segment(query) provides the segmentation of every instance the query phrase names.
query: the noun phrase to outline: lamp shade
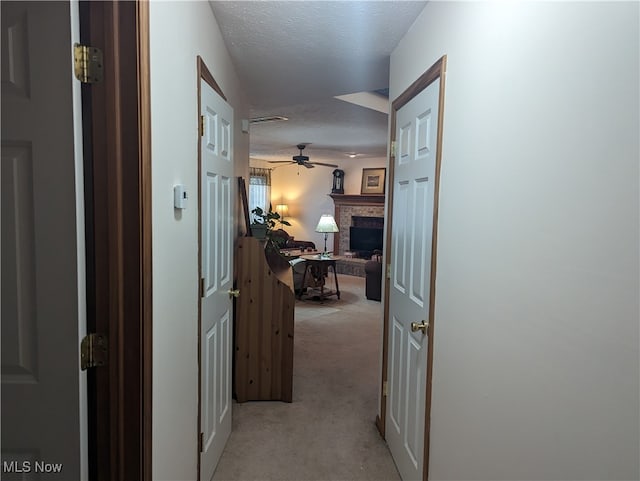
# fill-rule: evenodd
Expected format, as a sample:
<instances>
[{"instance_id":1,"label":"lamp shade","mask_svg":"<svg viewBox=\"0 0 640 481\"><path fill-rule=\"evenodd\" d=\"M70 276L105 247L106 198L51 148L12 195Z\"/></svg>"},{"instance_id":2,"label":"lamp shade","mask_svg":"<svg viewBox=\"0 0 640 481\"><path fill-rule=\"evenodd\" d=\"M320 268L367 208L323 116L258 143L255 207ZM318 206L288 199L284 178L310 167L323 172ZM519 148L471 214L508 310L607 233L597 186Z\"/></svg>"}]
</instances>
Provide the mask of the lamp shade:
<instances>
[{"instance_id":1,"label":"lamp shade","mask_svg":"<svg viewBox=\"0 0 640 481\"><path fill-rule=\"evenodd\" d=\"M277 204L275 209L278 214L284 219L285 217L289 216L288 205L286 204Z\"/></svg>"},{"instance_id":2,"label":"lamp shade","mask_svg":"<svg viewBox=\"0 0 640 481\"><path fill-rule=\"evenodd\" d=\"M331 233L340 232L333 216L328 214L323 214L320 219L316 228L315 231L321 233Z\"/></svg>"}]
</instances>

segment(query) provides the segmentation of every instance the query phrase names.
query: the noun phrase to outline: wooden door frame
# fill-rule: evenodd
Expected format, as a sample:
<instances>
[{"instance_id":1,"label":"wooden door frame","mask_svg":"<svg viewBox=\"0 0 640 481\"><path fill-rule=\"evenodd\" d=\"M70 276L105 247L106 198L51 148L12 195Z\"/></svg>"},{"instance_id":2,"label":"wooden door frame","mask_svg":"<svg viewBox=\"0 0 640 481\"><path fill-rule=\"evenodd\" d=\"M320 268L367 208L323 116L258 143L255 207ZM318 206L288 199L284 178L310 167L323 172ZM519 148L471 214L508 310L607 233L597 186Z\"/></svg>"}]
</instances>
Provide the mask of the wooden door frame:
<instances>
[{"instance_id":1,"label":"wooden door frame","mask_svg":"<svg viewBox=\"0 0 640 481\"><path fill-rule=\"evenodd\" d=\"M397 112L405 105L440 77L438 122L434 192L432 247L430 274L429 331L428 335L426 397L424 436L423 480L428 480L428 475L430 436L430 419L434 334L435 290L437 250L437 237L440 175L441 169L445 84L447 55L443 55L399 96L392 103L390 126L390 146L395 146ZM376 425L383 438L385 437L386 423L386 396L383 388L387 384L389 311L390 279L385 283L382 352L382 372L380 390L380 412L376 419ZM388 270L391 263L392 219L394 197L395 155L391 147L389 151L388 201L386 220L388 227L385 242L386 248L386 258L385 262Z\"/></svg>"},{"instance_id":2,"label":"wooden door frame","mask_svg":"<svg viewBox=\"0 0 640 481\"><path fill-rule=\"evenodd\" d=\"M93 84L82 84L83 138L87 255L87 331L107 334L108 342L108 365L88 370L89 454L89 475L91 480L122 480L135 479L152 481L152 345L151 138L149 48L149 2L141 0L134 2L80 2L81 42L103 50L104 80Z\"/></svg>"},{"instance_id":3,"label":"wooden door frame","mask_svg":"<svg viewBox=\"0 0 640 481\"><path fill-rule=\"evenodd\" d=\"M198 262L197 303L198 307L197 336L198 394L198 414L197 421L196 442L198 447L197 452L197 480L200 481L201 463L201 425L202 421L201 416L202 399L201 372L202 368L201 349L202 336L201 335L202 317L201 308L202 294L201 290L202 268L202 224L201 207L202 191L201 187L202 165L202 140L200 132L197 137L197 150L198 154L197 158L198 186L197 204L198 230ZM203 59L198 55L196 59L197 77L197 125L201 126L201 81L205 81L225 102L229 102L211 73Z\"/></svg>"}]
</instances>

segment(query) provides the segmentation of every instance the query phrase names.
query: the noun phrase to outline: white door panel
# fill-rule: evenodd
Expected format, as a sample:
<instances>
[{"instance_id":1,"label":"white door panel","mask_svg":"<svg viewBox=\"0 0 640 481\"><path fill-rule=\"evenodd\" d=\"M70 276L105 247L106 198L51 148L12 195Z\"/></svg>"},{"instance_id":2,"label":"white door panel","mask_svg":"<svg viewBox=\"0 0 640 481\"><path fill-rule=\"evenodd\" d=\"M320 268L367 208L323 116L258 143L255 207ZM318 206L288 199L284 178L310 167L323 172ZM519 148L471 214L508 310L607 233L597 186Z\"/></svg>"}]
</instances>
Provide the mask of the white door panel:
<instances>
[{"instance_id":1,"label":"white door panel","mask_svg":"<svg viewBox=\"0 0 640 481\"><path fill-rule=\"evenodd\" d=\"M36 463L48 463L47 479L80 479L85 477L82 441L81 414L86 408L80 401L83 377L79 367L79 331L84 330L84 300L80 294L79 283L83 281L83 256L77 253L83 249L82 211L77 199L83 195L81 177L77 179L76 164L81 161L74 150L79 119L74 119L74 101L78 102L79 92L73 85L72 37L71 20L77 13L77 5L64 2L16 2L2 1L1 5L2 119L1 177L2 213L2 271L1 275L2 325L1 387L2 391L2 479L37 479Z\"/></svg>"},{"instance_id":2,"label":"white door panel","mask_svg":"<svg viewBox=\"0 0 640 481\"><path fill-rule=\"evenodd\" d=\"M201 81L201 110L204 120L204 129L202 138L201 193L201 272L204 288L201 303L201 429L203 440L201 459L200 480L207 481L212 477L231 430L231 334L232 304L228 292L232 287L233 271L232 228L234 224L232 207L233 185L233 140L232 136L233 110L206 82Z\"/></svg>"},{"instance_id":3,"label":"white door panel","mask_svg":"<svg viewBox=\"0 0 640 481\"><path fill-rule=\"evenodd\" d=\"M389 337L387 419L391 420L385 436L401 476L405 480L422 479L423 474L428 340L424 332L411 332L411 322L429 321L434 196L436 128L432 119L437 119L440 80L436 80L397 112L396 151L394 177L391 257L392 261L389 303Z\"/></svg>"}]
</instances>

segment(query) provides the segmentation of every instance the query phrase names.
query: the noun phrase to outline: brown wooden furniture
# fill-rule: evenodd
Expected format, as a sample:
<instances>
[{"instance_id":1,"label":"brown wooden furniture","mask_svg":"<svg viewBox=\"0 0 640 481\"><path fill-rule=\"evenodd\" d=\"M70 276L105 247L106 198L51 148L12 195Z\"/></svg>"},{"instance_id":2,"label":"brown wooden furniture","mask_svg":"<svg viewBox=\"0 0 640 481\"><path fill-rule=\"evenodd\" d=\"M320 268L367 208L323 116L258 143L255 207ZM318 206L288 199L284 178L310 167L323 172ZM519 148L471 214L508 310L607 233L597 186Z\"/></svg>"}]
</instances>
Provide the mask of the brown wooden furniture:
<instances>
[{"instance_id":1,"label":"brown wooden furniture","mask_svg":"<svg viewBox=\"0 0 640 481\"><path fill-rule=\"evenodd\" d=\"M235 356L234 391L238 402L257 400L281 400L287 402L292 402L294 311L293 279L289 262L276 251L265 251L264 244L254 237L238 238L236 272L237 288L240 292L235 307Z\"/></svg>"},{"instance_id":2,"label":"brown wooden furniture","mask_svg":"<svg viewBox=\"0 0 640 481\"><path fill-rule=\"evenodd\" d=\"M314 255L304 255L299 257L305 260L306 265L302 281L302 286L306 286L313 278L313 284L320 289L319 297L321 301L332 295L336 295L340 300L340 294L338 280L336 270L336 261L342 259L343 256L322 257L320 254ZM328 275L328 270L330 266L333 271L336 289L331 291L324 291L325 279ZM304 288L297 298L301 298L305 290Z\"/></svg>"}]
</instances>

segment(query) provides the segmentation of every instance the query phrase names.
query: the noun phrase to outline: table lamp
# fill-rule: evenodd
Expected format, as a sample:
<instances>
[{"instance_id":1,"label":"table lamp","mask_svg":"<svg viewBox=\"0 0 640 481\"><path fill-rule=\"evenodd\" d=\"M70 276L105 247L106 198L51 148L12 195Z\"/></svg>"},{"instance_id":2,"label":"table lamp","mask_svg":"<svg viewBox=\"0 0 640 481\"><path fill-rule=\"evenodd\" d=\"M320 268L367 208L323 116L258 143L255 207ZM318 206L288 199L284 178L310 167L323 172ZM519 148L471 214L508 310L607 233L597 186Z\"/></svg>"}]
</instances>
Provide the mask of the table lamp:
<instances>
[{"instance_id":1,"label":"table lamp","mask_svg":"<svg viewBox=\"0 0 640 481\"><path fill-rule=\"evenodd\" d=\"M289 216L288 204L280 203L282 204L277 204L275 209L278 214L280 215L281 220L285 220L286 219L284 218Z\"/></svg>"},{"instance_id":2,"label":"table lamp","mask_svg":"<svg viewBox=\"0 0 640 481\"><path fill-rule=\"evenodd\" d=\"M324 251L323 256L328 257L327 246L327 241L328 233L333 233L340 232L333 216L329 214L323 214L320 219L315 230L317 232L324 234Z\"/></svg>"}]
</instances>

